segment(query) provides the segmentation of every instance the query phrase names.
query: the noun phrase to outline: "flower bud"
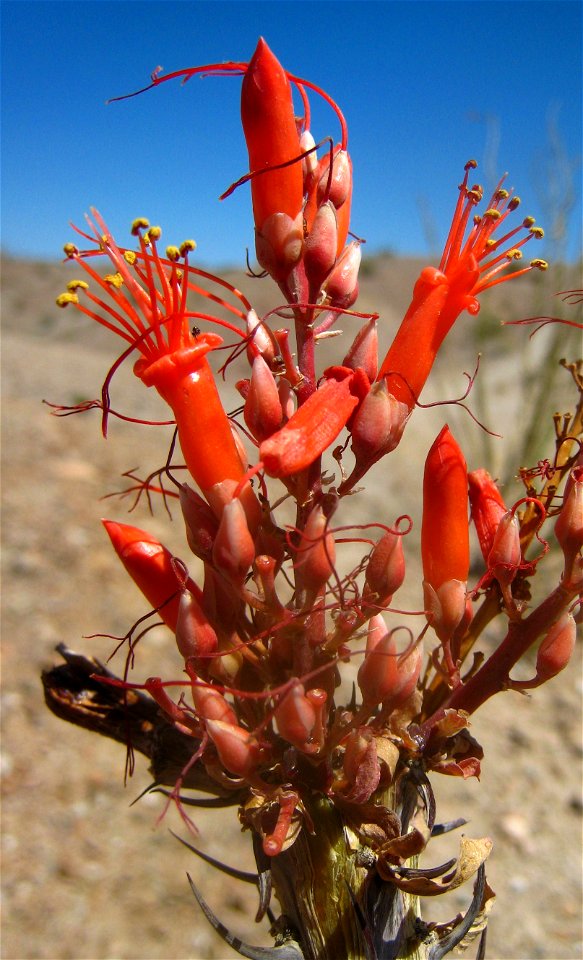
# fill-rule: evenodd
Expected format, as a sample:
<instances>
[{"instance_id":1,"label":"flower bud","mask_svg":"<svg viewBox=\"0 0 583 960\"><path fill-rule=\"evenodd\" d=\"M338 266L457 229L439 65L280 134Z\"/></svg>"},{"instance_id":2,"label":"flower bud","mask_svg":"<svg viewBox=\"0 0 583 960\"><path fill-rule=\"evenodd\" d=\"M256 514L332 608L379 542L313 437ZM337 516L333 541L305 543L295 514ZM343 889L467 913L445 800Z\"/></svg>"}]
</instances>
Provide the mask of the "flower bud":
<instances>
[{"instance_id":1,"label":"flower bud","mask_svg":"<svg viewBox=\"0 0 583 960\"><path fill-rule=\"evenodd\" d=\"M203 720L207 721L211 720L223 722L237 727L237 717L234 711L221 692L215 688L209 685L197 683L194 675L191 687L194 706L198 716Z\"/></svg>"},{"instance_id":2,"label":"flower bud","mask_svg":"<svg viewBox=\"0 0 583 960\"><path fill-rule=\"evenodd\" d=\"M272 363L276 355L276 349L272 335L269 329L259 318L255 310L251 309L246 316L246 324L248 341L247 350L247 355L250 365L257 355L261 355L268 364Z\"/></svg>"},{"instance_id":3,"label":"flower bud","mask_svg":"<svg viewBox=\"0 0 583 960\"><path fill-rule=\"evenodd\" d=\"M347 200L351 192L352 176L352 166L348 153L338 145L334 149L334 154L332 164L332 173L330 177L330 169L329 154L321 159L321 172L318 183L317 192L317 201L319 206L326 201L331 201L335 208L339 209Z\"/></svg>"},{"instance_id":4,"label":"flower bud","mask_svg":"<svg viewBox=\"0 0 583 960\"><path fill-rule=\"evenodd\" d=\"M375 621L374 625L369 626L369 637L367 643L367 652L358 672L357 679L363 698L364 704L371 707L375 706L396 693L399 687L399 679L397 661L398 656L396 643L392 632L386 632L378 640L378 633L382 630L376 617L370 620Z\"/></svg>"},{"instance_id":5,"label":"flower bud","mask_svg":"<svg viewBox=\"0 0 583 960\"><path fill-rule=\"evenodd\" d=\"M374 383L352 420L352 449L356 460L355 471L360 476L383 456L397 447L410 414L407 406L389 394L386 379Z\"/></svg>"},{"instance_id":6,"label":"flower bud","mask_svg":"<svg viewBox=\"0 0 583 960\"><path fill-rule=\"evenodd\" d=\"M365 324L357 334L350 348L343 361L343 365L353 370L360 369L364 371L371 383L376 379L378 367L378 343L377 320L374 316Z\"/></svg>"},{"instance_id":7,"label":"flower bud","mask_svg":"<svg viewBox=\"0 0 583 960\"><path fill-rule=\"evenodd\" d=\"M459 446L446 425L435 440L426 459L423 484L423 513L421 539L424 578L436 591L443 583L455 580L464 584L467 580L469 568L469 540L467 502L467 475L465 459Z\"/></svg>"},{"instance_id":8,"label":"flower bud","mask_svg":"<svg viewBox=\"0 0 583 960\"><path fill-rule=\"evenodd\" d=\"M574 650L576 639L576 625L573 616L569 613L565 612L561 617L550 629L540 645L537 653L535 677L530 680L522 681L510 681L510 686L514 689L531 689L540 685L557 675L567 666Z\"/></svg>"},{"instance_id":9,"label":"flower bud","mask_svg":"<svg viewBox=\"0 0 583 960\"><path fill-rule=\"evenodd\" d=\"M218 643L216 632L209 622L200 604L191 591L186 588L181 592L175 634L179 652L185 660L203 658L210 658L216 652Z\"/></svg>"},{"instance_id":10,"label":"flower bud","mask_svg":"<svg viewBox=\"0 0 583 960\"><path fill-rule=\"evenodd\" d=\"M314 753L318 748L317 744L309 743L317 720L317 715L314 706L306 696L303 684L297 683L283 694L276 707L274 713L280 735L299 750L305 753Z\"/></svg>"},{"instance_id":11,"label":"flower bud","mask_svg":"<svg viewBox=\"0 0 583 960\"><path fill-rule=\"evenodd\" d=\"M373 603L381 607L385 607L389 605L394 594L403 583L405 575L405 562L402 543L403 537L388 530L377 543L371 553L366 567L363 600L369 604Z\"/></svg>"},{"instance_id":12,"label":"flower bud","mask_svg":"<svg viewBox=\"0 0 583 960\"><path fill-rule=\"evenodd\" d=\"M568 582L577 577L576 562L583 545L583 467L579 466L572 471L566 485L562 508L555 525L555 536L561 547L565 560L564 580ZM579 577L581 574L581 566L579 566Z\"/></svg>"},{"instance_id":13,"label":"flower bud","mask_svg":"<svg viewBox=\"0 0 583 960\"><path fill-rule=\"evenodd\" d=\"M335 543L333 534L327 531L328 520L321 505L316 505L309 515L298 546L295 567L300 573L301 582L310 593L315 595L323 588L334 570L335 554Z\"/></svg>"},{"instance_id":14,"label":"flower bud","mask_svg":"<svg viewBox=\"0 0 583 960\"><path fill-rule=\"evenodd\" d=\"M352 241L343 251L327 279L323 287L326 296L331 305L347 309L354 303L358 296L358 275L361 259L360 242Z\"/></svg>"},{"instance_id":15,"label":"flower bud","mask_svg":"<svg viewBox=\"0 0 583 960\"><path fill-rule=\"evenodd\" d=\"M207 562L211 560L213 543L218 527L218 522L214 513L208 504L199 494L186 484L181 484L179 491L180 503L185 524L187 541L192 552L203 561Z\"/></svg>"},{"instance_id":16,"label":"flower bud","mask_svg":"<svg viewBox=\"0 0 583 960\"><path fill-rule=\"evenodd\" d=\"M377 752L376 739L370 729L365 726L352 731L345 743L345 751L343 759L343 769L348 785L343 791L343 795L351 802L361 804L367 802L379 785L381 773L380 765Z\"/></svg>"},{"instance_id":17,"label":"flower bud","mask_svg":"<svg viewBox=\"0 0 583 960\"><path fill-rule=\"evenodd\" d=\"M436 589L427 580L423 580L424 603L427 619L442 642L448 641L468 614L467 593L467 582L455 579L445 581Z\"/></svg>"},{"instance_id":18,"label":"flower bud","mask_svg":"<svg viewBox=\"0 0 583 960\"><path fill-rule=\"evenodd\" d=\"M475 527L484 561L488 564L488 558L493 545L495 535L501 518L508 511L496 484L485 469L478 469L468 474L469 497L471 510L471 518Z\"/></svg>"},{"instance_id":19,"label":"flower bud","mask_svg":"<svg viewBox=\"0 0 583 960\"><path fill-rule=\"evenodd\" d=\"M222 764L230 772L236 776L245 778L254 772L262 759L262 751L255 737L246 730L239 726L222 721L209 719L206 723L206 729L217 750Z\"/></svg>"},{"instance_id":20,"label":"flower bud","mask_svg":"<svg viewBox=\"0 0 583 960\"><path fill-rule=\"evenodd\" d=\"M234 498L224 507L216 537L213 546L213 561L216 567L230 579L236 586L241 587L252 563L255 555L254 543L249 530L243 506L238 498Z\"/></svg>"},{"instance_id":21,"label":"flower bud","mask_svg":"<svg viewBox=\"0 0 583 960\"><path fill-rule=\"evenodd\" d=\"M281 427L283 414L276 381L266 362L261 356L257 356L253 363L252 374L244 408L244 419L249 429L255 438L260 441L265 440Z\"/></svg>"},{"instance_id":22,"label":"flower bud","mask_svg":"<svg viewBox=\"0 0 583 960\"><path fill-rule=\"evenodd\" d=\"M303 261L306 274L314 300L318 295L322 284L336 263L338 235L336 210L330 200L318 208L313 225L305 244Z\"/></svg>"},{"instance_id":23,"label":"flower bud","mask_svg":"<svg viewBox=\"0 0 583 960\"><path fill-rule=\"evenodd\" d=\"M514 579L521 561L520 526L517 517L509 510L501 517L493 539L492 547L487 560L488 569L498 581L503 591Z\"/></svg>"}]
</instances>

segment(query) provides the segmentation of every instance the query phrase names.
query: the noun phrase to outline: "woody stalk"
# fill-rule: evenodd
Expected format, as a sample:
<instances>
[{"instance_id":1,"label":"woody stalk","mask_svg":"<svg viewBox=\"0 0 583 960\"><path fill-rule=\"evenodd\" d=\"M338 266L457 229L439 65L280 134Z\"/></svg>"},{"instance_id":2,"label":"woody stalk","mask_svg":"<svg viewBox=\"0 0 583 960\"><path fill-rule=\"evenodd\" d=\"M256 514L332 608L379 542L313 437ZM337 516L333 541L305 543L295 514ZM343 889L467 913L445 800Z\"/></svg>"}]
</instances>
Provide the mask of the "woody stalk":
<instances>
[{"instance_id":1,"label":"woody stalk","mask_svg":"<svg viewBox=\"0 0 583 960\"><path fill-rule=\"evenodd\" d=\"M432 787L434 775L479 776L482 749L468 730L471 715L493 695L516 696L546 682L566 667L573 650L582 578L583 496L580 395L573 416L557 426L555 448L539 454L545 470L523 472L524 494L510 503L482 465L468 473L461 440L444 424L427 454L419 488L423 509L419 563L406 562L403 544L413 524L409 517L387 515L363 524L367 472L381 459L398 456L401 438L424 413L416 408L438 352L458 317L470 323L487 289L547 265L542 259L523 260L523 248L543 237L531 218L518 217L519 199L500 182L488 204L472 178L476 162L467 162L439 265L423 268L386 356L378 357L377 316L356 310L361 250L349 231L353 178L345 117L326 92L285 70L262 39L250 61L207 65L153 78L151 86L200 73L242 75L241 114L250 170L234 187L250 184L258 264L277 285L273 311L260 318L241 291L195 266L194 243L161 248L161 230L140 218L133 223L134 248L119 246L97 211L64 251L79 272L57 302L93 318L125 342L107 377L99 400L54 411L63 414L100 407L106 434L113 377L123 360L131 361L138 381L161 396L176 433L164 468L135 483L137 494L175 504L185 523L185 553L179 558L143 529L110 518L103 523L115 552L145 598L144 619L127 633L127 665L122 678L65 650L67 665L44 675L47 703L60 716L114 737L149 755L155 782L191 824L187 809L211 802L234 807L256 855L259 919L269 918L274 948L253 947L225 928L197 887L192 890L213 926L241 956L285 960L390 960L400 957L436 960L479 936L482 957L491 892L484 880L489 838L462 838L459 857L427 870L421 855L429 842L466 821L438 824ZM140 679L138 641L160 620L176 648L176 675ZM440 895L470 880L466 916L438 925L423 922L420 897ZM563 573L541 600L531 603L529 585L538 575L549 546L563 552ZM310 127L310 99L314 95L328 103L339 134L317 141ZM222 403L218 367L227 378L236 358L248 368L237 384L242 407L229 413ZM394 599L407 576L423 584L423 609L407 611ZM316 347L328 338L339 344L340 325L349 332L337 364L319 368ZM471 527L484 558L478 582L469 582ZM346 570L344 545L351 540L363 546L360 562ZM513 668L530 651L533 678L514 680ZM479 650L485 626L498 637L492 653ZM92 703L93 720L78 709L83 697ZM582 373L572 364L573 379L580 391Z\"/></svg>"}]
</instances>

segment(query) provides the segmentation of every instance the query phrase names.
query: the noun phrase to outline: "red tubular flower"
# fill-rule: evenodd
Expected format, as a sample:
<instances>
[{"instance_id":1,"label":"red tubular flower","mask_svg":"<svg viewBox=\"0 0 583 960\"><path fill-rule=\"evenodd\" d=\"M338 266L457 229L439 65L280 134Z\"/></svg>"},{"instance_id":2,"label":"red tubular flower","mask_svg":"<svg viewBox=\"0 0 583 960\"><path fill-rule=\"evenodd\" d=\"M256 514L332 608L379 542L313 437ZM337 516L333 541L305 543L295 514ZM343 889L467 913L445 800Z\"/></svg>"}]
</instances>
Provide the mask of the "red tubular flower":
<instances>
[{"instance_id":1,"label":"red tubular flower","mask_svg":"<svg viewBox=\"0 0 583 960\"><path fill-rule=\"evenodd\" d=\"M496 483L485 469L479 469L468 474L469 495L471 510L471 518L475 526L483 558L487 562L499 524L507 509Z\"/></svg>"},{"instance_id":2,"label":"red tubular flower","mask_svg":"<svg viewBox=\"0 0 583 960\"><path fill-rule=\"evenodd\" d=\"M129 574L149 602L152 608L158 610L160 616L172 631L176 630L181 591L184 585L179 581L172 562L173 556L155 537L136 527L103 519L103 524L117 554ZM201 592L189 577L187 586L199 603L203 600Z\"/></svg>"},{"instance_id":3,"label":"red tubular flower","mask_svg":"<svg viewBox=\"0 0 583 960\"><path fill-rule=\"evenodd\" d=\"M353 372L343 368L334 368L335 376L324 381L281 429L260 445L260 457L268 474L274 477L284 477L299 472L312 464L338 436L358 403L358 398L353 392Z\"/></svg>"},{"instance_id":4,"label":"red tubular flower","mask_svg":"<svg viewBox=\"0 0 583 960\"><path fill-rule=\"evenodd\" d=\"M473 224L466 238L466 232L471 213L482 198L482 189L478 185L468 188L469 171L477 166L471 160L466 167L449 235L446 242L439 269L425 267L416 283L412 302L379 371L378 378L387 377L390 392L412 409L428 377L440 346L455 321L464 310L475 315L479 310L477 295L489 287L521 275L533 268L546 269L546 261L534 259L526 268L503 274L511 264L522 257L521 247L530 239L543 237L543 231L535 226L532 218L527 218L518 226L497 239L493 236L520 202L499 184L484 215L473 217ZM527 234L512 246L509 242L522 229Z\"/></svg>"},{"instance_id":5,"label":"red tubular flower","mask_svg":"<svg viewBox=\"0 0 583 960\"><path fill-rule=\"evenodd\" d=\"M303 199L303 176L301 162L294 162L302 152L294 112L291 87L287 74L262 37L246 70L242 85L241 102L242 123L249 155L252 197L255 225L258 232L258 257L263 265L271 271L279 265L286 274L300 257L303 237L302 223L296 220L301 214Z\"/></svg>"},{"instance_id":6,"label":"red tubular flower","mask_svg":"<svg viewBox=\"0 0 583 960\"><path fill-rule=\"evenodd\" d=\"M423 486L423 513L421 543L424 578L436 591L449 580L467 581L469 566L469 555L467 477L466 463L460 448L446 424L435 440L426 458Z\"/></svg>"},{"instance_id":7,"label":"red tubular flower","mask_svg":"<svg viewBox=\"0 0 583 960\"><path fill-rule=\"evenodd\" d=\"M62 306L71 303L125 340L130 345L125 355L134 349L143 355L135 364L134 371L147 386L154 386L172 409L177 425L180 444L189 471L206 495L210 489L227 480L235 487L245 473L232 433L230 424L220 400L206 354L222 344L222 338L213 333L191 332L189 322L194 318L215 321L211 315L187 310L186 300L188 285L188 254L195 246L188 240L180 249L168 248L166 261L158 255L156 242L160 235L160 228L148 228L147 220L134 221L133 233L139 237L140 252L122 251L117 245L97 212L93 211L97 226L89 222L100 252L108 256L117 271L114 275L103 278L90 267L87 259L94 251L81 254L70 244L65 250L108 295L104 301L89 291L85 282L74 281L75 291L61 295L57 302ZM79 290L83 290L87 299L99 308L100 313L80 300ZM220 514L220 497L215 507ZM179 269L176 262L183 258Z\"/></svg>"}]
</instances>

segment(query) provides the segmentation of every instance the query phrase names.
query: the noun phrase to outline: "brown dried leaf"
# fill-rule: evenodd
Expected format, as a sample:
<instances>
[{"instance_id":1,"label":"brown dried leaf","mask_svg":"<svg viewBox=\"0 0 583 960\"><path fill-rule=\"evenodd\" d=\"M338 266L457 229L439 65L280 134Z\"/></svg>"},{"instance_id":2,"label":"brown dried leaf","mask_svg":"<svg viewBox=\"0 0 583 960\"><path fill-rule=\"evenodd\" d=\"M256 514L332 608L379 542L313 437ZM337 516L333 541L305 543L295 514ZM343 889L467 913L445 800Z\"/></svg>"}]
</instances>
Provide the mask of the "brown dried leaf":
<instances>
[{"instance_id":1,"label":"brown dried leaf","mask_svg":"<svg viewBox=\"0 0 583 960\"><path fill-rule=\"evenodd\" d=\"M403 877L380 857L377 863L377 868L383 879L389 880L401 889L411 894L421 896L436 896L456 888L472 877L489 855L493 845L490 838L473 839L462 837L460 843L460 853L455 870L437 879L426 875L410 877Z\"/></svg>"}]
</instances>

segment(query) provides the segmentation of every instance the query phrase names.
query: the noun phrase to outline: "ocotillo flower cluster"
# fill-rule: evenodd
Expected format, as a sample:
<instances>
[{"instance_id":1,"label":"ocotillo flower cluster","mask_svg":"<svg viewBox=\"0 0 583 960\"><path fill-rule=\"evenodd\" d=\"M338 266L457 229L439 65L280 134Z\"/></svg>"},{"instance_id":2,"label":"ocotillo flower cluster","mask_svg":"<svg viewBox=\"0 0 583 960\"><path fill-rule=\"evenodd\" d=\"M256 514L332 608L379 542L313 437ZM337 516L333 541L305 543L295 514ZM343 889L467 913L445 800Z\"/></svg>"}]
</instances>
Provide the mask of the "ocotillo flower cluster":
<instances>
[{"instance_id":1,"label":"ocotillo flower cluster","mask_svg":"<svg viewBox=\"0 0 583 960\"><path fill-rule=\"evenodd\" d=\"M433 771L464 777L479 775L482 750L467 731L468 715L501 689L536 687L566 667L575 639L574 607L581 580L583 473L572 421L539 479L525 474L526 496L510 506L484 468L468 474L461 446L445 424L426 455L420 562L406 571L403 543L412 521L383 515L370 525L359 520L360 486L371 466L398 448L445 337L461 315L478 313L481 293L547 264L538 258L517 269L526 244L543 236L530 217L516 221L519 199L500 182L487 205L480 186L471 182L476 162L466 164L440 263L421 270L409 307L385 357L378 358L377 317L356 311L361 243L349 233L353 177L345 118L330 97L310 82L287 73L262 39L249 63L212 64L154 78L152 85L198 73L242 74L241 114L250 170L235 186L250 182L257 261L275 282L285 302L262 318L232 285L194 266L194 242L161 248L161 229L140 218L132 223L135 250L119 245L96 210L65 255L82 271L57 301L74 307L121 337L125 348L108 373L99 402L106 432L113 375L124 360L132 360L136 376L168 404L177 433L165 468L142 483L142 490L178 501L186 529L185 555L178 558L148 532L115 520L103 521L114 550L143 594L152 622L162 620L176 640L177 673L173 677L118 681L124 690L144 689L190 745L190 755L170 795L180 807L197 768L234 804L255 842L262 915L268 910L271 884L282 909L273 952L261 953L227 933L196 891L215 927L246 956L294 957L443 957L471 928L484 928L485 900L482 864L491 844L465 840L459 860L425 871L416 862L436 826L429 774ZM441 931L421 923L414 897L447 891L479 870L469 918ZM566 558L562 579L542 602L529 610L524 587L545 552L544 521L559 513L554 535ZM236 355L246 356L249 374L237 383L243 406L230 414L222 404L216 357L225 376ZM353 329L341 364L318 370L315 348L343 323ZM317 139L310 127L310 94L324 97L339 124L339 139ZM424 611L396 612L393 600L407 576L424 582ZM486 623L500 617L500 643L488 657L469 657ZM470 524L476 529L485 567L478 582L469 584ZM538 644L534 679L516 682L510 671L527 650ZM364 543L358 566L343 571L340 545L351 535ZM339 692L342 675L353 658L360 664L349 698ZM534 559L525 556L535 534L541 547ZM290 328L275 326L280 316L289 318ZM293 524L281 519L294 504ZM295 116L294 94L303 113Z\"/></svg>"}]
</instances>

